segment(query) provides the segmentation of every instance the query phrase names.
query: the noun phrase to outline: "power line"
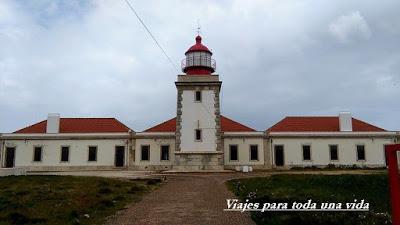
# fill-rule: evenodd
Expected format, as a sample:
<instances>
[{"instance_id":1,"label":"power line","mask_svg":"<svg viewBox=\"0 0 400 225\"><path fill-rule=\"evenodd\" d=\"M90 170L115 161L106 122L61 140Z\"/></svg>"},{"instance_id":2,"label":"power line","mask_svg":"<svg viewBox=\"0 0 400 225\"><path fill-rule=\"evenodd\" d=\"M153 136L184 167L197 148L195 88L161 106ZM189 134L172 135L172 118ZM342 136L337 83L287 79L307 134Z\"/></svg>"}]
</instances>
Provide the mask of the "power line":
<instances>
[{"instance_id":1,"label":"power line","mask_svg":"<svg viewBox=\"0 0 400 225\"><path fill-rule=\"evenodd\" d=\"M163 53L166 57L174 69L179 73L180 71L178 70L176 65L168 55L164 49L162 47L155 37L151 32L150 30L144 22L140 17L136 11L128 0L125 0L126 3L131 10L135 15L139 21L143 26L146 30L153 40Z\"/></svg>"}]
</instances>

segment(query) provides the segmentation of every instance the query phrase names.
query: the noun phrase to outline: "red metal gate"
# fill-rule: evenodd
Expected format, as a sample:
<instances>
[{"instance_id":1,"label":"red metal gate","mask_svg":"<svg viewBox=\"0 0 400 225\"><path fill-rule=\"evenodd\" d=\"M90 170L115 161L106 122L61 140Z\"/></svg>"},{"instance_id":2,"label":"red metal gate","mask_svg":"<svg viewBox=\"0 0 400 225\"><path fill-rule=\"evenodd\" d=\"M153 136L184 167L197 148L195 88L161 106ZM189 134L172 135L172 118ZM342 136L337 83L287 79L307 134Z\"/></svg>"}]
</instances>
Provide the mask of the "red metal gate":
<instances>
[{"instance_id":1,"label":"red metal gate","mask_svg":"<svg viewBox=\"0 0 400 225\"><path fill-rule=\"evenodd\" d=\"M392 144L394 145L389 145L385 146L385 149L388 163L390 191L391 196L392 212L392 224L395 225L400 225L400 181L397 152L400 152L400 144Z\"/></svg>"}]
</instances>

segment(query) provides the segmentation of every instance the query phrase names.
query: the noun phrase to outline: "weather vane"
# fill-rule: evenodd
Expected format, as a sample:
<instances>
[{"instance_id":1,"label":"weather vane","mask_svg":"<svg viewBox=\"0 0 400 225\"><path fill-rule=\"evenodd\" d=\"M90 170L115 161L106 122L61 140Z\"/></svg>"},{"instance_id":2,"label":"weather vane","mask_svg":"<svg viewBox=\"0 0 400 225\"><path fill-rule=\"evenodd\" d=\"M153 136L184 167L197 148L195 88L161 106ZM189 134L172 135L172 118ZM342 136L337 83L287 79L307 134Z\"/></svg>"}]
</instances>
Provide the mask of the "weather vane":
<instances>
[{"instance_id":1,"label":"weather vane","mask_svg":"<svg viewBox=\"0 0 400 225\"><path fill-rule=\"evenodd\" d=\"M200 25L200 21L198 18L197 23L197 35L200 35L200 31L201 29Z\"/></svg>"}]
</instances>

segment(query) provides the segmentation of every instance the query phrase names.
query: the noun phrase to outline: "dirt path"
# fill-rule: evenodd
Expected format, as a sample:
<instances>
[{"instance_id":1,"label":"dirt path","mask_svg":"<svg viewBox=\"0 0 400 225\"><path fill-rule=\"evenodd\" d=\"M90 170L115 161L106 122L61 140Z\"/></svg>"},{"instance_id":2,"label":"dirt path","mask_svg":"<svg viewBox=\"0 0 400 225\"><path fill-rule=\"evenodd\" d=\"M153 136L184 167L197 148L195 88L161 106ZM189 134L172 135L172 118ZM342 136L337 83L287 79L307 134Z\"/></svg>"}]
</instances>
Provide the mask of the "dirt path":
<instances>
[{"instance_id":1,"label":"dirt path","mask_svg":"<svg viewBox=\"0 0 400 225\"><path fill-rule=\"evenodd\" d=\"M167 182L155 191L145 196L139 204L132 204L112 217L106 224L114 225L141 224L139 225L148 224L157 225L161 224L176 225L184 224L188 225L215 224L241 224L245 225L250 224L254 224L250 217L250 213L228 212L223 211L226 206L226 199L234 197L232 193L228 191L225 182L227 179L238 176L231 173L226 174L190 174L168 175Z\"/></svg>"},{"instance_id":2,"label":"dirt path","mask_svg":"<svg viewBox=\"0 0 400 225\"><path fill-rule=\"evenodd\" d=\"M234 198L234 195L226 188L225 181L232 178L255 177L261 177L270 176L276 174L317 174L330 175L353 174L367 174L382 173L382 170L338 170L336 171L292 171L258 172L245 174L241 173L228 173L170 174L166 175L168 180L158 189L147 195L137 204L132 204L109 219L106 225L120 225L141 224L159 225L163 224L174 225L182 224L189 225L216 224L220 225L227 224L241 224L245 225L254 223L251 219L249 213L225 212L223 210L226 206L226 198Z\"/></svg>"}]
</instances>

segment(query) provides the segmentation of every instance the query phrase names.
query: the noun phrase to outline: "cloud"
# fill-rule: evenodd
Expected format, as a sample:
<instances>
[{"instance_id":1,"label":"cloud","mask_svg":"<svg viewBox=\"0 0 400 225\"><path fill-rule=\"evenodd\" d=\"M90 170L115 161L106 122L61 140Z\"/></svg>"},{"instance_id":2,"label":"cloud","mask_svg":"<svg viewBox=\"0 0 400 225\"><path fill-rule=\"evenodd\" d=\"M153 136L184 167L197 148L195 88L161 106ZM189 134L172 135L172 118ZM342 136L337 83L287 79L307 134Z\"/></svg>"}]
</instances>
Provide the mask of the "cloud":
<instances>
[{"instance_id":1,"label":"cloud","mask_svg":"<svg viewBox=\"0 0 400 225\"><path fill-rule=\"evenodd\" d=\"M361 40L365 40L369 39L371 35L371 31L369 25L359 11L356 11L340 16L330 23L329 29L330 33L341 42L345 43L347 42Z\"/></svg>"},{"instance_id":2,"label":"cloud","mask_svg":"<svg viewBox=\"0 0 400 225\"><path fill-rule=\"evenodd\" d=\"M287 115L334 115L343 110L350 110L357 117L387 129L399 129L399 106L392 96L400 96L399 85L390 85L400 80L399 32L392 31L400 27L400 16L397 11L400 6L400 0L386 0L380 4L361 0L347 1L343 0L331 1L308 0L290 1L275 0L261 1L211 1L180 0L162 1L130 1L173 60L178 65L188 47L193 45L198 18L202 28L203 41L213 52L222 81L221 108L223 114L260 130L265 129ZM10 132L44 119L49 112L57 112L66 117L116 117L136 131L140 131L176 115L176 89L174 83L177 74L123 1L94 0L90 1L64 0L57 1L47 0L30 1L16 0L0 0L0 132ZM342 48L337 45L338 40L326 35L326 28L331 22L346 43ZM364 41L372 33L359 26L364 17L369 19L367 27L374 27L374 37ZM344 12L351 12L357 9L364 14L355 12L336 18ZM385 28L386 22L390 23L391 31Z\"/></svg>"}]
</instances>

